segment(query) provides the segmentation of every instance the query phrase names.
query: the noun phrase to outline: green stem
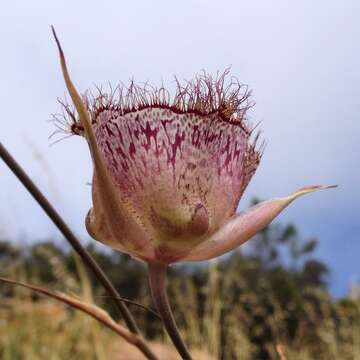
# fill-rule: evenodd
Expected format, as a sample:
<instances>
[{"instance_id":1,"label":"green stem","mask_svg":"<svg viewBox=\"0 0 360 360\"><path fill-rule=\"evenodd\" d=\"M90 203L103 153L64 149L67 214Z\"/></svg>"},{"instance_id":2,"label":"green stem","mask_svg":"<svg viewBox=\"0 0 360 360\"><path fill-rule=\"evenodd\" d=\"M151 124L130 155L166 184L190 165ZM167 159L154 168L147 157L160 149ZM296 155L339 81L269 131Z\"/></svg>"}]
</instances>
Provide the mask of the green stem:
<instances>
[{"instance_id":1,"label":"green stem","mask_svg":"<svg viewBox=\"0 0 360 360\"><path fill-rule=\"evenodd\" d=\"M114 301L124 320L129 330L135 334L140 335L140 331L135 321L127 307L124 303L117 299L121 298L121 297L111 282L93 258L82 245L55 209L17 162L0 142L0 156L7 165L24 186L34 198L57 227L84 262L88 267L94 273L109 295L115 299ZM145 342L141 339L140 343L141 351L146 355L148 359L156 360L157 358L151 351Z\"/></svg>"},{"instance_id":2,"label":"green stem","mask_svg":"<svg viewBox=\"0 0 360 360\"><path fill-rule=\"evenodd\" d=\"M149 277L150 285L154 302L161 317L165 327L174 345L181 356L185 360L193 360L184 342L178 329L170 307L170 306L166 290L166 277L167 265L162 264L148 263Z\"/></svg>"}]
</instances>

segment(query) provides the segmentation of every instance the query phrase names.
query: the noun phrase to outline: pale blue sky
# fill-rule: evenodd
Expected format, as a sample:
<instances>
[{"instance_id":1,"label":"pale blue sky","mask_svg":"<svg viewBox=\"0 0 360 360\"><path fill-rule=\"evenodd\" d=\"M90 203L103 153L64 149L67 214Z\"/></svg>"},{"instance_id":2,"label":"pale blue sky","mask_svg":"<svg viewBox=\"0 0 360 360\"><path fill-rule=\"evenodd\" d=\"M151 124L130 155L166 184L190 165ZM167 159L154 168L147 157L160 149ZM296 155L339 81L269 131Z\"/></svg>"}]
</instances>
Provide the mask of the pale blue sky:
<instances>
[{"instance_id":1,"label":"pale blue sky","mask_svg":"<svg viewBox=\"0 0 360 360\"><path fill-rule=\"evenodd\" d=\"M252 89L257 104L250 114L254 123L260 121L267 147L260 167L239 207L245 208L253 196L264 198L285 195L303 185L335 183L341 185L338 189L311 195L296 202L280 216L279 221L297 223L305 237L316 237L321 240L317 255L331 265L334 294L345 294L351 280L360 279L359 199L360 107L360 77L359 26L360 2L355 0L251 1L127 1L63 1L51 2L38 0L5 2L2 6L0 16L1 140L16 157L56 206L79 235L86 237L83 219L91 204L90 189L86 184L91 178L91 166L85 142L75 137L50 147L48 137L55 128L47 121L59 108L56 99L64 96L65 90L61 76L55 46L48 27L54 23L66 53L73 78L81 92L96 84L125 82L133 76L140 82L171 84L173 74L189 80L202 69L214 74L232 64L232 73ZM34 238L42 239L58 232L1 162L0 164L0 234L24 242Z\"/></svg>"}]
</instances>

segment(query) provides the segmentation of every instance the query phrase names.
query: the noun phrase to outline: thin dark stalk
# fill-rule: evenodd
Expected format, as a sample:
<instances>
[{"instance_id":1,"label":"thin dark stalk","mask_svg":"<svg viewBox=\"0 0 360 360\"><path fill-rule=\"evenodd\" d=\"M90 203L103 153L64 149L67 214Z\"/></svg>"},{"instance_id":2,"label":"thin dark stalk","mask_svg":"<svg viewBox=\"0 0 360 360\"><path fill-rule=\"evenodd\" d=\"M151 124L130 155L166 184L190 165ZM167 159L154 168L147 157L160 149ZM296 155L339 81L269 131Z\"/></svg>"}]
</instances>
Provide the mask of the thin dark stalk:
<instances>
[{"instance_id":1,"label":"thin dark stalk","mask_svg":"<svg viewBox=\"0 0 360 360\"><path fill-rule=\"evenodd\" d=\"M150 285L154 302L161 317L164 325L174 345L181 356L185 360L193 360L184 342L178 329L170 307L166 289L166 276L167 266L162 264L148 264L149 276Z\"/></svg>"},{"instance_id":2,"label":"thin dark stalk","mask_svg":"<svg viewBox=\"0 0 360 360\"><path fill-rule=\"evenodd\" d=\"M92 271L111 297L115 298L114 301L126 324L130 331L136 334L140 334L140 331L135 321L127 307L124 303L117 299L121 298L121 297L111 282L93 258L82 245L55 209L17 162L0 142L0 156L7 165L24 186L34 198L57 227L91 271ZM153 355L148 359L156 359L156 356L152 353L150 349L146 349L147 353Z\"/></svg>"},{"instance_id":3,"label":"thin dark stalk","mask_svg":"<svg viewBox=\"0 0 360 360\"><path fill-rule=\"evenodd\" d=\"M161 320L161 318L159 314L150 308L135 301L122 297L117 299L130 305L134 305L140 308L145 310L154 316ZM97 298L110 298L115 299L115 298L108 296L94 296Z\"/></svg>"}]
</instances>

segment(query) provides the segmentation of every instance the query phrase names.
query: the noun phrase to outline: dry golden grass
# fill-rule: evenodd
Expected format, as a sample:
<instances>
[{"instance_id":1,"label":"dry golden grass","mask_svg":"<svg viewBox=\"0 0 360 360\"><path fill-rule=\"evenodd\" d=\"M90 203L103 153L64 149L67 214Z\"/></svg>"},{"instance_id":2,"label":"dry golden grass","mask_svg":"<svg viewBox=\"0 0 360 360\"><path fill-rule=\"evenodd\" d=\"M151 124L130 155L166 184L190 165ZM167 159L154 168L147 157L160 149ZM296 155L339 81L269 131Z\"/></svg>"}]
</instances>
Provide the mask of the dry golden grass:
<instances>
[{"instance_id":1,"label":"dry golden grass","mask_svg":"<svg viewBox=\"0 0 360 360\"><path fill-rule=\"evenodd\" d=\"M331 316L334 309L332 300L323 291L311 290L308 294L317 299L316 306L309 302L305 302L305 317L315 325L314 329L300 325L294 340L287 333L286 316L292 311L290 305L283 309L272 294L271 289L266 282L262 285L267 300L274 310L269 313L259 299L260 294L255 292L239 278L224 277L218 268L217 263L213 262L209 269L209 279L201 290L189 277L178 277L172 279L170 297L181 327L181 331L190 347L195 360L216 360L221 358L225 360L259 360L254 354L257 349L248 336L249 329L261 336L264 324L254 323L252 316L263 316L266 320L266 325L275 335L274 340L266 344L271 359L292 360L360 360L360 303L351 302L352 312L345 306L337 308L337 317ZM84 314L44 297L36 297L27 290L14 288L13 297L0 297L0 360L70 360L139 360L144 359L143 355L134 347L125 342L115 334ZM75 292L83 301L93 302L95 297L88 277L81 262L77 261L76 266L78 281L59 262L52 265L62 280L55 287L61 287L69 292ZM167 339L164 335L149 344L160 359L175 360L180 359ZM228 296L235 282L242 281L241 286L245 290L240 297L251 306L253 314L248 315L237 297L236 303L229 301ZM38 279L28 279L23 271L8 275L38 284ZM199 315L199 290L206 300L202 305L204 310L203 315ZM146 298L146 292L141 300L143 304L152 305ZM221 333L221 329L226 329L225 334ZM318 320L321 312L323 320ZM223 347L221 341L227 344Z\"/></svg>"},{"instance_id":2,"label":"dry golden grass","mask_svg":"<svg viewBox=\"0 0 360 360\"><path fill-rule=\"evenodd\" d=\"M143 360L144 356L134 347L127 343L110 331L100 326L97 322L83 314L70 310L64 306L53 301L43 300L34 301L29 298L22 297L1 302L0 321L0 359L5 360L34 360L43 359L58 360L62 359L87 360ZM158 342L151 342L150 345L160 359L175 360L180 359L171 345ZM199 360L213 360L204 352L194 351L194 357Z\"/></svg>"},{"instance_id":3,"label":"dry golden grass","mask_svg":"<svg viewBox=\"0 0 360 360\"><path fill-rule=\"evenodd\" d=\"M36 360L40 359L59 360L144 360L143 355L135 348L118 337L110 331L102 327L95 321L84 314L74 311L63 305L47 299L33 300L28 296L21 295L14 299L1 301L0 310L0 359L5 360ZM353 329L349 327L347 337L354 337L352 345L344 345L336 343L335 333L330 326L323 328L324 341L328 342L329 350L326 357L320 356L316 359L337 360L343 359L356 360L360 359L360 335L355 323ZM313 354L306 348L301 349L282 344L275 344L274 359L289 360L314 360ZM242 332L234 327L232 334L234 338L234 346L238 347L238 359L254 359L251 355L251 347ZM180 360L170 343L155 341L149 344L160 359L173 360ZM195 360L214 360L218 359L217 355L212 357L205 351L198 351L193 346L192 351ZM215 324L210 324L208 339L216 342ZM206 343L203 338L203 346L216 354L217 344ZM190 337L187 331L185 336Z\"/></svg>"}]
</instances>

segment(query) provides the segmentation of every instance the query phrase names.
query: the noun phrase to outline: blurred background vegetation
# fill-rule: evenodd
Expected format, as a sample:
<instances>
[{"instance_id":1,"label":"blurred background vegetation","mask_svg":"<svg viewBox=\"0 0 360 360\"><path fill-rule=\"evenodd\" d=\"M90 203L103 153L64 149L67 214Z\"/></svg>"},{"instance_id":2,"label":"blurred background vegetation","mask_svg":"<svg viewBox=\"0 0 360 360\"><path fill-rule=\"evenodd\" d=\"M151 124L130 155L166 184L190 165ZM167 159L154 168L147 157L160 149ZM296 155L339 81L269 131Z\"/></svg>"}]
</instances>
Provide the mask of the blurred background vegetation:
<instances>
[{"instance_id":1,"label":"blurred background vegetation","mask_svg":"<svg viewBox=\"0 0 360 360\"><path fill-rule=\"evenodd\" d=\"M293 224L283 225L275 224L269 226L251 240L245 250L239 250L226 257L207 263L193 265L187 264L171 267L168 285L173 309L179 325L197 359L345 359L360 359L360 298L359 289L354 287L346 298L334 299L328 291L330 272L326 264L316 258L317 239L301 239L299 231ZM5 360L36 359L143 359L139 353L84 315L23 289L0 285L0 358ZM0 275L70 293L104 307L115 319L119 319L111 300L105 296L102 288L69 248L57 245L51 240L24 247L15 246L13 242L2 239L0 243ZM145 266L117 252L104 252L92 243L87 247L116 286L122 296L148 307L152 307ZM149 312L131 303L130 308L144 332L162 359L177 359L162 330L160 321Z\"/></svg>"}]
</instances>

